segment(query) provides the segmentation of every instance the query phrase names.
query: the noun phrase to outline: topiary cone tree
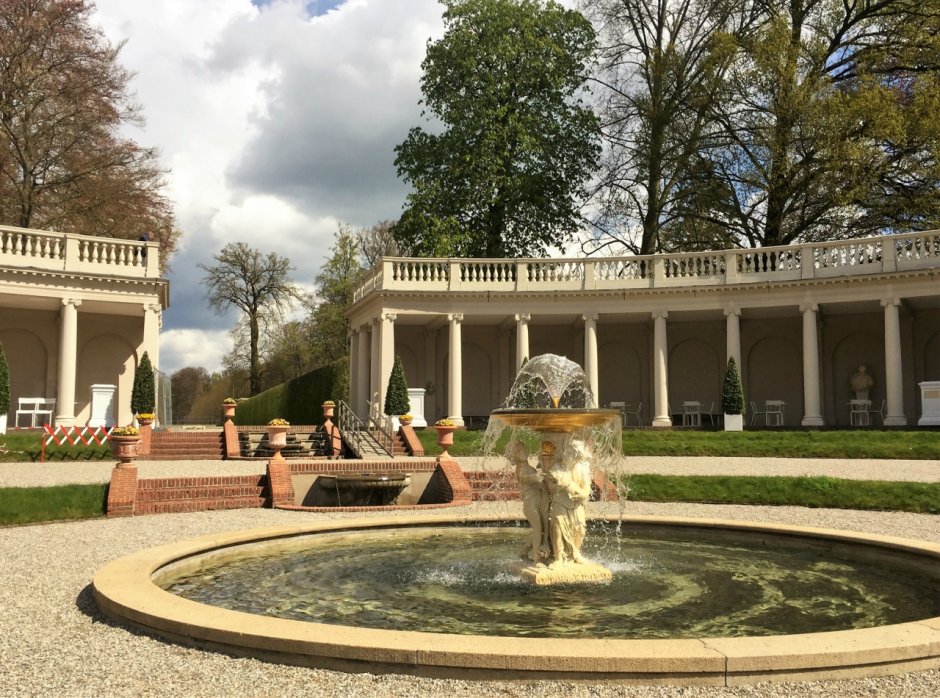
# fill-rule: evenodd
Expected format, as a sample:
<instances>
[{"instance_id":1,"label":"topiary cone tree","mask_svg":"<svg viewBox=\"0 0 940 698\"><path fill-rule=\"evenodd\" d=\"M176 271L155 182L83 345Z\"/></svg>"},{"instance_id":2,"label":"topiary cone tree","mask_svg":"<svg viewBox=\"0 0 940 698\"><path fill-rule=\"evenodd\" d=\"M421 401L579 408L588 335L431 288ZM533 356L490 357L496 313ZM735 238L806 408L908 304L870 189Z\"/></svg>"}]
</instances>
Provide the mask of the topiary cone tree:
<instances>
[{"instance_id":1,"label":"topiary cone tree","mask_svg":"<svg viewBox=\"0 0 940 698\"><path fill-rule=\"evenodd\" d=\"M729 357L722 391L721 402L722 410L725 415L725 430L739 430L743 429L742 418L745 405L743 389L734 357ZM738 419L728 419L734 415Z\"/></svg>"},{"instance_id":2,"label":"topiary cone tree","mask_svg":"<svg viewBox=\"0 0 940 698\"><path fill-rule=\"evenodd\" d=\"M144 414L152 414L155 410L155 388L153 368L146 350L141 357L136 369L131 397L131 410L135 415Z\"/></svg>"},{"instance_id":3,"label":"topiary cone tree","mask_svg":"<svg viewBox=\"0 0 940 698\"><path fill-rule=\"evenodd\" d=\"M7 415L10 409L9 376L7 363L2 344L0 344L0 433L5 433L7 424Z\"/></svg>"},{"instance_id":4,"label":"topiary cone tree","mask_svg":"<svg viewBox=\"0 0 940 698\"><path fill-rule=\"evenodd\" d=\"M396 356L387 387L384 406L384 413L388 415L400 415L407 414L410 409L407 382L402 362L399 356Z\"/></svg>"}]
</instances>

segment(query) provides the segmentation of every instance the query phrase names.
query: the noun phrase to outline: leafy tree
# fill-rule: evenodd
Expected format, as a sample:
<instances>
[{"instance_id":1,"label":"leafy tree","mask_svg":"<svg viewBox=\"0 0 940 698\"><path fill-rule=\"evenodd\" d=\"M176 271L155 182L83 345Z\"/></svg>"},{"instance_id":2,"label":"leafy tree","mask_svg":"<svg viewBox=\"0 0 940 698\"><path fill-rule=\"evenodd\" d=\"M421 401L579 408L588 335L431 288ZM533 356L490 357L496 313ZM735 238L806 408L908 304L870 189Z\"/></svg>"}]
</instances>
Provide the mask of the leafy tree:
<instances>
[{"instance_id":1,"label":"leafy tree","mask_svg":"<svg viewBox=\"0 0 940 698\"><path fill-rule=\"evenodd\" d=\"M359 249L366 267L370 268L378 262L383 256L410 256L412 253L406 241L396 239L394 235L395 222L388 220L383 220L370 227L358 229L355 233Z\"/></svg>"},{"instance_id":2,"label":"leafy tree","mask_svg":"<svg viewBox=\"0 0 940 698\"><path fill-rule=\"evenodd\" d=\"M151 414L155 412L155 406L156 402L155 391L154 371L147 352L145 350L136 368L131 396L131 409L134 414Z\"/></svg>"},{"instance_id":3,"label":"leafy tree","mask_svg":"<svg viewBox=\"0 0 940 698\"><path fill-rule=\"evenodd\" d=\"M598 158L597 119L581 100L585 69L595 46L595 32L585 17L550 0L443 0L445 33L441 40L429 43L423 66L422 90L425 112L435 123L431 131L416 127L396 149L398 174L413 186L394 237L411 245L416 254L446 256L519 256L544 254L548 247L559 243L579 227L578 197Z\"/></svg>"},{"instance_id":4,"label":"leafy tree","mask_svg":"<svg viewBox=\"0 0 940 698\"><path fill-rule=\"evenodd\" d=\"M599 86L597 103L603 137L608 146L603 157L597 186L599 213L593 221L598 232L583 242L584 251L595 252L603 248L624 248L638 254L652 254L662 247L661 232L681 217L696 189L682 185L690 178L698 155L711 142L710 115L731 47L723 33L737 29L735 22L747 21L732 11L738 5L721 0L597 0L584 5L599 31L600 46L595 79Z\"/></svg>"},{"instance_id":5,"label":"leafy tree","mask_svg":"<svg viewBox=\"0 0 940 698\"><path fill-rule=\"evenodd\" d=\"M324 365L348 354L349 327L345 312L352 302L355 287L362 277L363 269L359 257L359 247L355 236L349 226L341 224L331 250L331 256L327 259L316 278L316 294L309 320L313 353L317 365Z\"/></svg>"},{"instance_id":6,"label":"leafy tree","mask_svg":"<svg viewBox=\"0 0 940 698\"><path fill-rule=\"evenodd\" d=\"M170 376L171 386L172 413L175 421L184 419L189 416L194 400L208 390L211 379L207 370L202 367L186 367L176 371Z\"/></svg>"},{"instance_id":7,"label":"leafy tree","mask_svg":"<svg viewBox=\"0 0 940 698\"><path fill-rule=\"evenodd\" d=\"M260 330L263 317L279 316L299 296L299 292L288 276L291 269L289 260L274 253L265 254L240 242L227 244L214 259L218 262L214 266L198 265L205 273L203 281L206 287L208 300L217 313L221 314L233 306L240 310L247 325L249 346L248 359L250 395L260 393L262 368L259 353Z\"/></svg>"},{"instance_id":8,"label":"leafy tree","mask_svg":"<svg viewBox=\"0 0 940 698\"><path fill-rule=\"evenodd\" d=\"M728 230L741 244L756 246L859 236L899 229L936 227L940 220L940 118L937 106L940 102L940 1L886 0L879 2L838 2L831 0L773 0L755 5L762 19L755 29L735 36L737 55L718 100L715 121L719 144L700 162L702 177L687 186L708 193L692 216L712 228Z\"/></svg>"},{"instance_id":9,"label":"leafy tree","mask_svg":"<svg viewBox=\"0 0 940 698\"><path fill-rule=\"evenodd\" d=\"M140 108L131 101L128 85L132 75L117 62L123 44L110 45L101 30L89 24L94 5L84 0L6 0L0 3L0 223L25 227L53 228L61 231L137 239L143 232L160 243L165 263L178 240L170 201L162 194L164 180L155 149L145 149L120 134L126 126L142 124Z\"/></svg>"},{"instance_id":10,"label":"leafy tree","mask_svg":"<svg viewBox=\"0 0 940 698\"><path fill-rule=\"evenodd\" d=\"M0 343L0 415L6 415L10 410L10 398L9 375L8 365L2 343Z\"/></svg>"},{"instance_id":11,"label":"leafy tree","mask_svg":"<svg viewBox=\"0 0 940 698\"><path fill-rule=\"evenodd\" d=\"M725 414L743 414L745 407L745 403L743 389L742 385L734 357L729 357L727 368L722 389L721 402L722 409Z\"/></svg>"},{"instance_id":12,"label":"leafy tree","mask_svg":"<svg viewBox=\"0 0 940 698\"><path fill-rule=\"evenodd\" d=\"M408 395L408 387L403 365L400 357L396 356L390 376L386 392L384 407L384 413L388 415L400 415L407 414L410 409L410 403Z\"/></svg>"}]
</instances>

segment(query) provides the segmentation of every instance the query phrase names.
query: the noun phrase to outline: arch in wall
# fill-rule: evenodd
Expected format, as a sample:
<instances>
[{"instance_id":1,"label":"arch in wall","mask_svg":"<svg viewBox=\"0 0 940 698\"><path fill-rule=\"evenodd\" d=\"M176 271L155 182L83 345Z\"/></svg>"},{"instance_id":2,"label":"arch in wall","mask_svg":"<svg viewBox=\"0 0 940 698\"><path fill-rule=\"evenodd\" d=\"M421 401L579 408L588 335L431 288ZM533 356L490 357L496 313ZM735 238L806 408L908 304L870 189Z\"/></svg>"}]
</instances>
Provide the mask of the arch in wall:
<instances>
[{"instance_id":1,"label":"arch in wall","mask_svg":"<svg viewBox=\"0 0 940 698\"><path fill-rule=\"evenodd\" d=\"M76 377L76 403L75 407L76 423L83 423L90 418L91 384L113 384L117 386L114 398L114 416L117 424L129 424L133 418L130 406L134 375L138 359L135 348L124 338L116 334L106 333L89 338L79 350Z\"/></svg>"},{"instance_id":2,"label":"arch in wall","mask_svg":"<svg viewBox=\"0 0 940 698\"><path fill-rule=\"evenodd\" d=\"M874 382L869 395L873 409L878 409L885 396L885 373L884 340L883 336L866 332L858 332L847 335L837 343L833 350L829 376L829 393L832 397L832 418L829 423L839 425L850 425L848 402L855 396L850 384L851 377L859 365L865 365Z\"/></svg>"},{"instance_id":3,"label":"arch in wall","mask_svg":"<svg viewBox=\"0 0 940 698\"><path fill-rule=\"evenodd\" d=\"M755 402L762 411L764 400L783 400L786 404L784 415L784 424L791 426L801 424L804 413L802 371L802 346L782 335L768 335L760 339L751 346L746 359L746 376L743 377L745 398L749 411L751 401Z\"/></svg>"},{"instance_id":4,"label":"arch in wall","mask_svg":"<svg viewBox=\"0 0 940 698\"><path fill-rule=\"evenodd\" d=\"M0 331L0 337L7 360L10 388L10 425L12 427L19 397L46 397L55 398L54 387L47 387L48 351L42 339L31 331L18 328L13 328Z\"/></svg>"},{"instance_id":5,"label":"arch in wall","mask_svg":"<svg viewBox=\"0 0 940 698\"><path fill-rule=\"evenodd\" d=\"M596 398L599 405L608 404L612 401L623 401L635 407L643 400L643 373L641 359L634 347L622 340L615 340L601 344L598 349L598 372L599 394Z\"/></svg>"},{"instance_id":6,"label":"arch in wall","mask_svg":"<svg viewBox=\"0 0 940 698\"><path fill-rule=\"evenodd\" d=\"M682 401L696 400L701 402L704 410L708 410L713 402L717 411L719 403L723 378L722 362L717 350L705 341L697 338L692 338L683 341L674 346L669 353L668 364L668 385L670 405L674 414L681 410Z\"/></svg>"}]
</instances>

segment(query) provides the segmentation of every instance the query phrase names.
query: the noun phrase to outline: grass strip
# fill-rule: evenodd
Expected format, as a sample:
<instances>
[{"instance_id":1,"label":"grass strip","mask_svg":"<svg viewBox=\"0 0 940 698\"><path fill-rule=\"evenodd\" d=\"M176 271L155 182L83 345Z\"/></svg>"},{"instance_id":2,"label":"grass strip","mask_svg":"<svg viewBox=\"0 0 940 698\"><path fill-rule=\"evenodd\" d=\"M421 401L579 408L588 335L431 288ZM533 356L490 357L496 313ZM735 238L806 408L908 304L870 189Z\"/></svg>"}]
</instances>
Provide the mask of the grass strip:
<instances>
[{"instance_id":1,"label":"grass strip","mask_svg":"<svg viewBox=\"0 0 940 698\"><path fill-rule=\"evenodd\" d=\"M42 454L42 442L45 437L43 433L38 431L27 431L23 432L10 432L0 437L0 462L23 462L27 461L38 462ZM102 446L94 444L90 446L83 444L74 445L68 444L62 446L52 443L46 447L45 456L46 461L80 461L99 460L112 457L108 443Z\"/></svg>"},{"instance_id":2,"label":"grass strip","mask_svg":"<svg viewBox=\"0 0 940 698\"><path fill-rule=\"evenodd\" d=\"M75 484L52 487L8 488L0 488L0 525L17 525L52 521L94 518L105 516L107 484Z\"/></svg>"},{"instance_id":3,"label":"grass strip","mask_svg":"<svg viewBox=\"0 0 940 698\"><path fill-rule=\"evenodd\" d=\"M644 474L638 474L624 478L629 489L628 499L635 501L712 503L752 505L795 506L844 509L897 511L934 514L940 513L940 483L895 482L841 479L828 477L671 476Z\"/></svg>"},{"instance_id":4,"label":"grass strip","mask_svg":"<svg viewBox=\"0 0 940 698\"><path fill-rule=\"evenodd\" d=\"M906 431L846 430L822 431L783 431L767 430L738 432L671 430L628 430L623 433L623 451L626 456L747 457L882 459L940 459L940 432L929 430ZM454 433L454 446L448 450L453 456L472 456L481 454L483 432L459 430ZM432 428L416 430L428 456L438 455L442 451L436 444L436 431Z\"/></svg>"}]
</instances>

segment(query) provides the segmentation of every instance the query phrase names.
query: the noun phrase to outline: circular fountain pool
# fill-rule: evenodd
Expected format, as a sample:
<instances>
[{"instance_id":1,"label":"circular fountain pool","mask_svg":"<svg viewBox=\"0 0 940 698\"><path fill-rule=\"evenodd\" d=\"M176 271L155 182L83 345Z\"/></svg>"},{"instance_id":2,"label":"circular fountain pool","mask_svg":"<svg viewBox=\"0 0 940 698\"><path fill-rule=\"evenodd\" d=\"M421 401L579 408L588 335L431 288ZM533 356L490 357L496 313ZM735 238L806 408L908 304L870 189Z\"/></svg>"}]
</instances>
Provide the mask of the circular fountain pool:
<instances>
[{"instance_id":1,"label":"circular fountain pool","mask_svg":"<svg viewBox=\"0 0 940 698\"><path fill-rule=\"evenodd\" d=\"M388 521L344 521L216 536L145 551L110 564L94 578L95 598L106 613L176 640L281 662L373 671L388 670L447 676L561 676L600 679L716 683L783 677L856 675L940 666L940 546L836 532L732 522L632 518L624 521L619 537L593 536L585 552L614 569L614 582L599 586L534 588L501 571L518 549L519 530L491 520L482 528L467 528L465 520L430 518Z\"/></svg>"}]
</instances>

